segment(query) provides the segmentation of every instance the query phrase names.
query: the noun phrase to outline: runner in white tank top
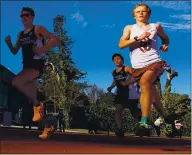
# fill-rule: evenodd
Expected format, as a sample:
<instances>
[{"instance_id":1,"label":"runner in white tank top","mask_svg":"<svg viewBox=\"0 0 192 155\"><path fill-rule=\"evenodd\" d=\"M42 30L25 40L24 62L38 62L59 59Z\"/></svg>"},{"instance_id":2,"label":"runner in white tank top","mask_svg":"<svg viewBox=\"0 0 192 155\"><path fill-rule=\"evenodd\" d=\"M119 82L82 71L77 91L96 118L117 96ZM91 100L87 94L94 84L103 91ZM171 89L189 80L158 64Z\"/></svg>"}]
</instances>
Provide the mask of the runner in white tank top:
<instances>
[{"instance_id":1,"label":"runner in white tank top","mask_svg":"<svg viewBox=\"0 0 192 155\"><path fill-rule=\"evenodd\" d=\"M132 76L135 78L140 78L139 84L142 91L141 92L140 102L142 111L142 116L137 133L137 135L142 136L148 136L150 133L148 124L148 120L150 116L151 110L151 106L154 102L156 108L165 119L166 122L173 123L174 119L167 119L169 118L160 100L159 94L155 87L154 83L160 76L163 72L163 69L166 64L166 62L162 60L159 54L157 43L157 36L159 36L162 42L162 46L160 48L161 51L167 51L168 49L169 39L163 30L160 24L149 24L148 21L150 17L151 13L150 7L145 4L137 4L133 10L133 16L137 24L125 26L122 37L120 39L119 46L121 49L126 47L130 47L130 57L133 69L132 70Z\"/></svg>"},{"instance_id":2,"label":"runner in white tank top","mask_svg":"<svg viewBox=\"0 0 192 155\"><path fill-rule=\"evenodd\" d=\"M148 40L146 41L135 42L134 44L130 45L130 55L131 63L133 68L143 68L155 62L157 62L162 61L162 60L158 52L157 41L157 30L155 24L150 24L148 29L146 30L141 29L137 24L134 24L132 27L130 37L130 39L134 39L135 36L139 36L143 34L144 32L148 32L152 35L150 35Z\"/></svg>"}]
</instances>

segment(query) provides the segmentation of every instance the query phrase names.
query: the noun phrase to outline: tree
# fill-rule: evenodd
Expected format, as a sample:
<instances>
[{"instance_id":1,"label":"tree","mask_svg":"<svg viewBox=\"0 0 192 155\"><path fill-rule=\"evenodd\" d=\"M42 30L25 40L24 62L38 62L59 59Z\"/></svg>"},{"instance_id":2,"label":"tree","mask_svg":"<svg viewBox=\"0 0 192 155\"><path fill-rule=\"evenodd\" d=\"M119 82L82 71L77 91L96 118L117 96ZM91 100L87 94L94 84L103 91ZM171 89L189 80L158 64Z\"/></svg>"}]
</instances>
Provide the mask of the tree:
<instances>
[{"instance_id":1,"label":"tree","mask_svg":"<svg viewBox=\"0 0 192 155\"><path fill-rule=\"evenodd\" d=\"M59 15L54 18L54 25L53 23L54 31L55 35L59 37L60 41L60 44L57 46L58 50L58 60L61 60L59 64L55 64L58 69L59 74L62 74L63 70L67 77L67 81L73 80L77 80L81 79L85 77L86 73L82 72L73 65L76 64L72 61L71 56L70 58L72 52L71 51L73 43L74 43L71 38L67 36L67 30L63 29L64 23L66 20L64 16L61 16Z\"/></svg>"},{"instance_id":2,"label":"tree","mask_svg":"<svg viewBox=\"0 0 192 155\"><path fill-rule=\"evenodd\" d=\"M111 93L103 93L105 94L101 94L100 99L100 103L101 105L114 106L115 96L115 94Z\"/></svg>"},{"instance_id":3,"label":"tree","mask_svg":"<svg viewBox=\"0 0 192 155\"><path fill-rule=\"evenodd\" d=\"M174 78L178 76L178 71L177 73L174 69L173 72L169 66L167 70L166 69L167 75L165 87L164 89L166 89L166 92L171 92L171 82ZM160 95L161 98L162 96L162 92L160 80L156 82L156 87Z\"/></svg>"},{"instance_id":4,"label":"tree","mask_svg":"<svg viewBox=\"0 0 192 155\"><path fill-rule=\"evenodd\" d=\"M104 90L98 87L96 87L98 86L94 84L94 85L88 87L87 92L87 96L89 97L90 103L95 103L100 100L101 95L105 94L104 93Z\"/></svg>"},{"instance_id":5,"label":"tree","mask_svg":"<svg viewBox=\"0 0 192 155\"><path fill-rule=\"evenodd\" d=\"M64 109L64 112L66 115L67 120L69 120L68 115L70 111L71 104L75 104L76 103L78 98L82 93L86 86L86 82L81 83L77 82L81 79L81 80L85 78L86 74L75 67L75 64L70 56L71 56L72 51L71 51L73 43L72 39L67 35L67 31L63 27L66 20L63 16L58 15L54 18L53 23L53 29L54 33L60 40L60 44L55 47L55 48L48 50L45 58L47 66L47 67L44 73L43 74L42 79L39 85L39 89L40 91L45 93L46 99L52 99L57 107ZM54 71L49 69L50 65L48 64L52 64L52 68L54 68Z\"/></svg>"},{"instance_id":6,"label":"tree","mask_svg":"<svg viewBox=\"0 0 192 155\"><path fill-rule=\"evenodd\" d=\"M185 127L185 135L190 135L191 121L190 117L191 109L191 100L188 95L185 94L171 93L171 86L172 88L171 82L174 78L178 76L178 72L169 70L167 73L167 78L163 93L161 90L161 86L159 82L157 85L157 88L159 91L161 95L161 100L168 114L176 114L184 125ZM152 121L156 120L159 116L157 112L153 110L152 117L151 116ZM177 119L176 117L175 119Z\"/></svg>"},{"instance_id":7,"label":"tree","mask_svg":"<svg viewBox=\"0 0 192 155\"><path fill-rule=\"evenodd\" d=\"M65 97L62 93L62 86L61 88L62 82L65 80L60 80L60 77L56 71L55 67L52 63L48 63L46 67L46 73L45 71L42 77L42 81L39 85L39 88L40 92L44 92L44 93L46 100L53 100L54 106L54 112L56 112L56 107L64 108L61 105L65 100L64 96Z\"/></svg>"}]
</instances>

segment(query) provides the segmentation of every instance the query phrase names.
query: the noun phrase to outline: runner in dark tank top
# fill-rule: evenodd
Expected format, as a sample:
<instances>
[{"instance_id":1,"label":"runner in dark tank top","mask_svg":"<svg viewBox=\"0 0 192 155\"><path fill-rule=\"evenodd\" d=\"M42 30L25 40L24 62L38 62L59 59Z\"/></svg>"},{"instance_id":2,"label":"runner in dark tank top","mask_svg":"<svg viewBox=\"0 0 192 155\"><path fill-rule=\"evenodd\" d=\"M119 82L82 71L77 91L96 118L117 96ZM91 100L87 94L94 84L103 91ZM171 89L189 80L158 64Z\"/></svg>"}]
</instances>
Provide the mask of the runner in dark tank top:
<instances>
[{"instance_id":1,"label":"runner in dark tank top","mask_svg":"<svg viewBox=\"0 0 192 155\"><path fill-rule=\"evenodd\" d=\"M46 30L44 27L40 26L35 26L34 27L33 22L35 15L33 9L26 7L25 7L21 10L21 14L20 16L22 20L22 22L24 26L24 30L20 32L19 32L15 46L12 45L11 39L10 35L6 36L5 41L7 44L10 50L14 55L18 53L19 49L22 48L23 70L17 75L16 75L12 81L12 85L28 97L29 101L33 104L34 115L32 120L35 122L40 122L43 118L43 103L38 100L37 99L37 77L39 77L40 76L43 69L44 65L43 57L45 56L45 52L59 43L59 39L55 36ZM44 38L48 38L48 42L44 45ZM48 130L46 128L46 131L51 131L54 129Z\"/></svg>"}]
</instances>

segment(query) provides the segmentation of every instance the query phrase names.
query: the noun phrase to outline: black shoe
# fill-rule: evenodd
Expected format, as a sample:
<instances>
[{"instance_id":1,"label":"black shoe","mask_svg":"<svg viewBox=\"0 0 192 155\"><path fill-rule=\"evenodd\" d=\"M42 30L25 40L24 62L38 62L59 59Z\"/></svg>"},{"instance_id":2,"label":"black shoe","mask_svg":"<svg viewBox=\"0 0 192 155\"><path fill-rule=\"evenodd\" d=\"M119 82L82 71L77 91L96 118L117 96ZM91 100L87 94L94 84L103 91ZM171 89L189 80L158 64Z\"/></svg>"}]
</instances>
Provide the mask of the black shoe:
<instances>
[{"instance_id":1,"label":"black shoe","mask_svg":"<svg viewBox=\"0 0 192 155\"><path fill-rule=\"evenodd\" d=\"M120 138L124 138L124 131L123 133L122 129L117 129L115 133L116 137Z\"/></svg>"},{"instance_id":2,"label":"black shoe","mask_svg":"<svg viewBox=\"0 0 192 155\"><path fill-rule=\"evenodd\" d=\"M185 114L185 112L181 112L179 113L174 113L170 114L166 117L164 118L165 122L166 123L170 124L174 123L175 120L179 118Z\"/></svg>"},{"instance_id":3,"label":"black shoe","mask_svg":"<svg viewBox=\"0 0 192 155\"><path fill-rule=\"evenodd\" d=\"M136 132L136 136L140 136L141 137L146 136L150 136L150 130L148 124L142 123L144 122L139 122L139 126Z\"/></svg>"}]
</instances>

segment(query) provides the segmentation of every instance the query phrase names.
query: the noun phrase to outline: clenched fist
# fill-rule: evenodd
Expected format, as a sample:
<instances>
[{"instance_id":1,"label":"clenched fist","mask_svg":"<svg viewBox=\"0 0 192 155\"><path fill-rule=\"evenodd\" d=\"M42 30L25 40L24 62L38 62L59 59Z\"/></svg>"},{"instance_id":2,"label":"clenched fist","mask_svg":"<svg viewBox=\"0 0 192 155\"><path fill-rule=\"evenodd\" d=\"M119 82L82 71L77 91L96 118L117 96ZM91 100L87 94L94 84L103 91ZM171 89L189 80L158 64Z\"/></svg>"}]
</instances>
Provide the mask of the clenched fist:
<instances>
[{"instance_id":1,"label":"clenched fist","mask_svg":"<svg viewBox=\"0 0 192 155\"><path fill-rule=\"evenodd\" d=\"M168 51L168 45L167 44L163 44L160 48L160 50L164 52Z\"/></svg>"},{"instance_id":2,"label":"clenched fist","mask_svg":"<svg viewBox=\"0 0 192 155\"><path fill-rule=\"evenodd\" d=\"M144 32L140 37L139 35L138 40L146 41L150 38L148 37L152 34L149 32Z\"/></svg>"},{"instance_id":3,"label":"clenched fist","mask_svg":"<svg viewBox=\"0 0 192 155\"><path fill-rule=\"evenodd\" d=\"M11 36L9 35L4 38L6 39L4 39L7 44L11 44Z\"/></svg>"}]
</instances>

